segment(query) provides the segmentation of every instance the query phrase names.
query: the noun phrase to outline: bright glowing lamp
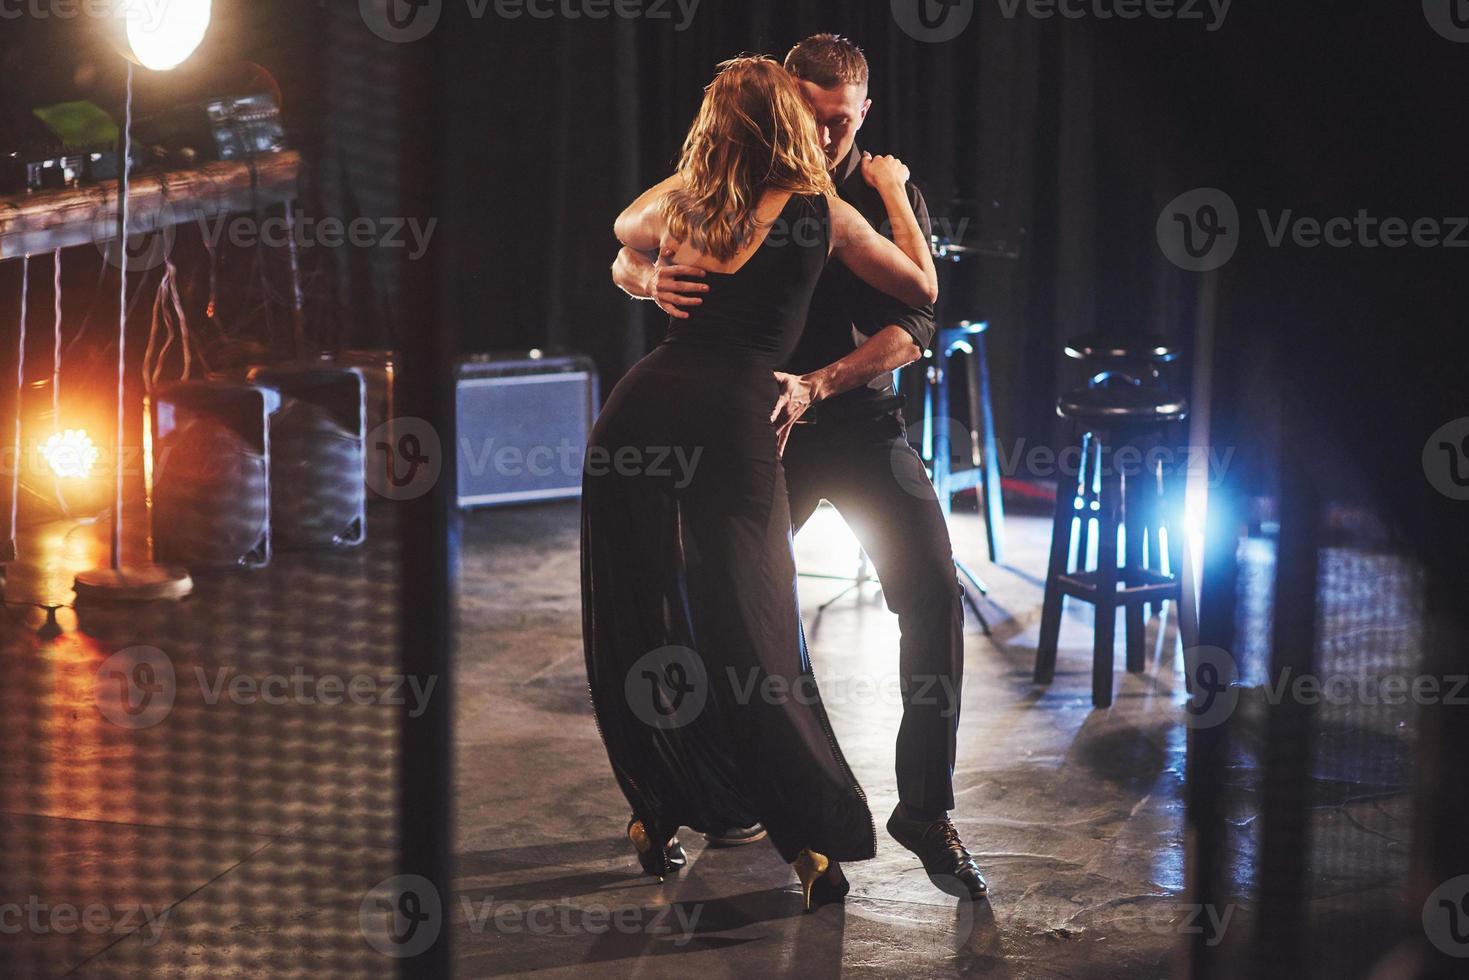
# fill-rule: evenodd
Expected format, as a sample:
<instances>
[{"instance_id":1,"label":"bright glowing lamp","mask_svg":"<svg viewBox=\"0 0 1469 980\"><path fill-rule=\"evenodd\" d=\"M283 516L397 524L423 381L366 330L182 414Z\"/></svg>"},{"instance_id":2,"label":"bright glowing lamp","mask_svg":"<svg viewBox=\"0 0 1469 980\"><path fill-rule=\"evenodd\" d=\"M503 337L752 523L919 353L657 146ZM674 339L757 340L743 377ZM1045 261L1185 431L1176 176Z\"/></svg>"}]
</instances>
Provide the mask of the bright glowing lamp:
<instances>
[{"instance_id":1,"label":"bright glowing lamp","mask_svg":"<svg viewBox=\"0 0 1469 980\"><path fill-rule=\"evenodd\" d=\"M114 43L125 57L136 64L155 71L171 70L187 59L203 41L211 20L211 0L116 0L114 11Z\"/></svg>"},{"instance_id":2,"label":"bright glowing lamp","mask_svg":"<svg viewBox=\"0 0 1469 980\"><path fill-rule=\"evenodd\" d=\"M86 479L91 476L99 456L99 451L85 431L77 429L70 429L52 435L41 448L41 454L56 476L63 479Z\"/></svg>"}]
</instances>

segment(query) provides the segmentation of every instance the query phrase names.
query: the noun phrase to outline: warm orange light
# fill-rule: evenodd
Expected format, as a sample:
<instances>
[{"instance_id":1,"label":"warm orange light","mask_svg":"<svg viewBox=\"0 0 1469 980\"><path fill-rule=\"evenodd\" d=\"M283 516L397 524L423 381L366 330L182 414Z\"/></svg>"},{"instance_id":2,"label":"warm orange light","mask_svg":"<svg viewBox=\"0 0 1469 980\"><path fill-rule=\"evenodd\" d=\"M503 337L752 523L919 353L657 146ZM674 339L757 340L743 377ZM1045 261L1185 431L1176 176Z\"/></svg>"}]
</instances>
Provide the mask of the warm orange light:
<instances>
[{"instance_id":1,"label":"warm orange light","mask_svg":"<svg viewBox=\"0 0 1469 980\"><path fill-rule=\"evenodd\" d=\"M91 476L100 453L85 431L78 429L70 429L52 435L41 448L41 454L57 477L65 479L85 479Z\"/></svg>"}]
</instances>

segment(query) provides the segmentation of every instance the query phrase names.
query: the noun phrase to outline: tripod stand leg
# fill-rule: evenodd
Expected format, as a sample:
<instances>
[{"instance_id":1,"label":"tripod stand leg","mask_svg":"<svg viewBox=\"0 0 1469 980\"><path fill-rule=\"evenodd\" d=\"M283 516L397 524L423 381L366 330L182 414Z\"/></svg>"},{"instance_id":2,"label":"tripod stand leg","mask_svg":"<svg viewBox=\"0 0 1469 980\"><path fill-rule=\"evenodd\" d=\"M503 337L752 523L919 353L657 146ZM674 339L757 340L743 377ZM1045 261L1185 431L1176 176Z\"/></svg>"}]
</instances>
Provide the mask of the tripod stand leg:
<instances>
[{"instance_id":1,"label":"tripod stand leg","mask_svg":"<svg viewBox=\"0 0 1469 980\"><path fill-rule=\"evenodd\" d=\"M835 603L861 587L865 580L859 579L854 581L825 602L821 603L817 608L817 615L823 612Z\"/></svg>"},{"instance_id":2,"label":"tripod stand leg","mask_svg":"<svg viewBox=\"0 0 1469 980\"><path fill-rule=\"evenodd\" d=\"M981 595L987 596L989 592L987 585L970 569L960 561L956 560L955 565L961 576ZM991 628L988 621L970 590L967 586L963 591L964 598L979 621L981 625L983 633L987 636L991 635Z\"/></svg>"}]
</instances>

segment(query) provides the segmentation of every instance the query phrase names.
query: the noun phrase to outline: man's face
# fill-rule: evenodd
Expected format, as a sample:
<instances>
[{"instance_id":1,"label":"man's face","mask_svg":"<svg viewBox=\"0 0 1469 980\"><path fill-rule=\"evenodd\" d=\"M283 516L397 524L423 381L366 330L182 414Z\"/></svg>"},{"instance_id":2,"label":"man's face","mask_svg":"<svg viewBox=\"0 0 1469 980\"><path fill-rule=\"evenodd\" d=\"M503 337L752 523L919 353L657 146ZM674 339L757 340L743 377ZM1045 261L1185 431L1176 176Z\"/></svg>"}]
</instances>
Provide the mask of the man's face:
<instances>
[{"instance_id":1,"label":"man's face","mask_svg":"<svg viewBox=\"0 0 1469 980\"><path fill-rule=\"evenodd\" d=\"M849 152L872 104L863 85L848 84L830 88L823 88L810 81L798 80L801 91L816 120L819 139L828 161L829 168L834 168Z\"/></svg>"}]
</instances>

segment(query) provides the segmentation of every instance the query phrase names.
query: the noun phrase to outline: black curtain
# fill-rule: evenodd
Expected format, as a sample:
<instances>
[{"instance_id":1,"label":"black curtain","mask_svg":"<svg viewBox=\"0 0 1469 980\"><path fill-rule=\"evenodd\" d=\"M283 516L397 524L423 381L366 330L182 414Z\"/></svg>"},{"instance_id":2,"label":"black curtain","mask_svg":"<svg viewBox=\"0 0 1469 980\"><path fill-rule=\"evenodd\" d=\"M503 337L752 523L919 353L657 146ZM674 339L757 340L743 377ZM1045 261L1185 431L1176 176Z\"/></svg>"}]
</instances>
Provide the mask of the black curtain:
<instances>
[{"instance_id":1,"label":"black curtain","mask_svg":"<svg viewBox=\"0 0 1469 980\"><path fill-rule=\"evenodd\" d=\"M604 389L659 339L665 320L652 305L629 302L611 283L609 269L618 246L610 231L616 214L641 190L668 175L717 63L744 52L783 56L795 42L815 32L845 33L863 46L871 63L873 109L858 141L871 151L897 154L908 163L928 200L937 228L1019 245L1021 259L971 259L943 271L950 275L950 317L991 319L997 402L1006 433L1027 428L1020 416L1045 402L1055 350L1051 310L1033 311L1038 295L1024 285L1032 267L1052 266L1046 235L1037 240L1030 221L1034 198L1050 184L1054 171L1037 165L1042 97L1054 96L1039 70L1047 29L1032 18L1005 20L994 5L978 5L969 29L945 43L924 43L904 32L885 3L789 3L704 0L686 25L672 3L670 19L478 19L450 4L444 17L453 22L451 119L463 122L452 134L452 168L458 175L449 232L456 247L459 334L464 351L562 347L591 355L604 373Z\"/></svg>"}]
</instances>

